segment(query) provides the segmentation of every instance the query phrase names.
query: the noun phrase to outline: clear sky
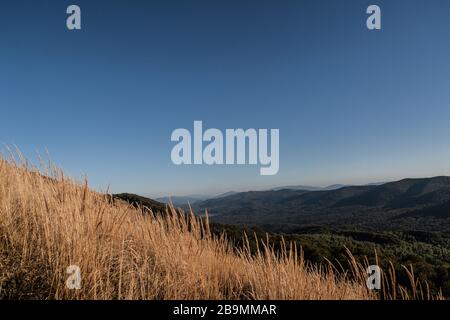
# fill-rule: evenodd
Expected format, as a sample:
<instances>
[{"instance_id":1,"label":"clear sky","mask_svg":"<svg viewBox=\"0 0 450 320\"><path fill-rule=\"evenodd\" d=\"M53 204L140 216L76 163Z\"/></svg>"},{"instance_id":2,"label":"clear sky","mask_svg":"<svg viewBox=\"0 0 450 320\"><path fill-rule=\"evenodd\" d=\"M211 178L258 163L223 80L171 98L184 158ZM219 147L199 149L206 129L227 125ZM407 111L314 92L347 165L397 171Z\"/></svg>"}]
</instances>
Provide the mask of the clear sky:
<instances>
[{"instance_id":1,"label":"clear sky","mask_svg":"<svg viewBox=\"0 0 450 320\"><path fill-rule=\"evenodd\" d=\"M12 0L0 2L0 143L18 146L29 158L48 149L54 161L72 176L88 175L91 185L98 189L158 196L254 189L294 184L323 185L338 183L358 184L409 177L450 175L450 2L446 0L421 0L372 1L359 0L259 1L247 0L208 1L76 0L32 1ZM259 166L174 166L170 160L171 132L177 128L192 128L194 120L202 120L205 128L280 128L280 170L276 176L259 176ZM380 5L382 12L382 31L369 31L366 27L366 7L371 4ZM80 5L82 12L82 31L66 30L66 7L71 4Z\"/></svg>"}]
</instances>

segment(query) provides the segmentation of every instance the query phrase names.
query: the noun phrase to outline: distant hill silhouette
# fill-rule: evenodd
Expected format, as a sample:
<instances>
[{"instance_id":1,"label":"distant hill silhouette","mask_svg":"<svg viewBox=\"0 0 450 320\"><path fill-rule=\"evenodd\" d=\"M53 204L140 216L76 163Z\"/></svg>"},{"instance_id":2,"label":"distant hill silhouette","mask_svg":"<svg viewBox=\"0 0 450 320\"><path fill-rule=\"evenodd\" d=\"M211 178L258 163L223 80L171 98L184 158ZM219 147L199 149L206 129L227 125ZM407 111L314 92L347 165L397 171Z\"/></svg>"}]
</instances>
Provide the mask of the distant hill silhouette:
<instances>
[{"instance_id":1,"label":"distant hill silhouette","mask_svg":"<svg viewBox=\"0 0 450 320\"><path fill-rule=\"evenodd\" d=\"M288 186L284 186L273 188L270 190L275 191L284 190L288 189L293 190L298 190L317 191L332 190L341 188L346 186L347 185L339 184L335 184L324 187L304 186L305 185Z\"/></svg>"},{"instance_id":2,"label":"distant hill silhouette","mask_svg":"<svg viewBox=\"0 0 450 320\"><path fill-rule=\"evenodd\" d=\"M199 200L191 202L194 212L201 215L207 209L212 222L227 224L258 226L276 232L302 232L319 227L323 228L384 231L389 230L405 230L450 231L450 177L440 176L431 178L404 179L379 185L375 184L359 186L346 186L336 189L316 191L289 189L241 192L231 192L205 200ZM155 212L165 212L165 203L132 194L116 194L114 198L126 201L134 205L149 208ZM189 210L184 199L177 199L181 202L171 202L176 206Z\"/></svg>"},{"instance_id":3,"label":"distant hill silhouette","mask_svg":"<svg viewBox=\"0 0 450 320\"><path fill-rule=\"evenodd\" d=\"M141 196L134 194L124 193L120 193L122 194L113 194L112 197L115 200L121 200L127 202L132 205L136 207L139 207L143 209L147 208L151 210L155 213L160 212L165 212L166 210L166 204L157 201Z\"/></svg>"},{"instance_id":4,"label":"distant hill silhouette","mask_svg":"<svg viewBox=\"0 0 450 320\"><path fill-rule=\"evenodd\" d=\"M431 205L437 202L444 201L450 199L450 177L437 177L425 179L406 179L377 186L368 191L357 196L341 200L337 205L352 205L379 206L393 208L414 207L420 205Z\"/></svg>"},{"instance_id":5,"label":"distant hill silhouette","mask_svg":"<svg viewBox=\"0 0 450 320\"><path fill-rule=\"evenodd\" d=\"M287 189L264 191L255 191L238 193L217 199L210 199L196 203L193 208L198 212L207 209L213 216L212 220L223 223L258 225L277 230L289 230L312 225L329 225L341 227L345 226L350 228L354 226L379 229L392 228L433 229L437 227L446 230L450 228L450 177L441 176L430 178L404 179L379 185L347 186L336 189L315 191ZM436 222L437 218L445 221Z\"/></svg>"},{"instance_id":6,"label":"distant hill silhouette","mask_svg":"<svg viewBox=\"0 0 450 320\"><path fill-rule=\"evenodd\" d=\"M156 202L157 201L165 203L171 203L175 206L181 206L189 204L193 204L200 201L203 201L209 198L208 196L203 196L199 195L197 196L168 196L164 197L156 198Z\"/></svg>"},{"instance_id":7,"label":"distant hill silhouette","mask_svg":"<svg viewBox=\"0 0 450 320\"><path fill-rule=\"evenodd\" d=\"M224 197L238 193L238 192L233 191L229 191L218 195L199 195L177 196L168 196L156 198L156 201L173 204L174 206L185 207L201 201L204 201L210 199L215 199Z\"/></svg>"}]
</instances>

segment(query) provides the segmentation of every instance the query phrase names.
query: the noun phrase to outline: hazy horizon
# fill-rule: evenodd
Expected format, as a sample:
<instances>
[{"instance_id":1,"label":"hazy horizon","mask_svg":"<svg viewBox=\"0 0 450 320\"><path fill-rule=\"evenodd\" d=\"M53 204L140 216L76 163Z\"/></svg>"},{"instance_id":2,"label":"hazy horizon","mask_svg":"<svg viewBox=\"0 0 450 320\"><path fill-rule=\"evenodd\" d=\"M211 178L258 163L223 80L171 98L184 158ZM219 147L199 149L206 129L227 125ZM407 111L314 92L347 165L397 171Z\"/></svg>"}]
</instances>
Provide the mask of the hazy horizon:
<instances>
[{"instance_id":1,"label":"hazy horizon","mask_svg":"<svg viewBox=\"0 0 450 320\"><path fill-rule=\"evenodd\" d=\"M229 192L237 192L260 191L265 191L275 189L304 186L303 187L323 189L330 187L337 186L354 186L375 185L379 185L392 182L399 181L405 179L424 179L433 178L437 177L444 176L450 177L450 175L434 175L432 176L413 176L387 180L379 181L372 181L364 183L359 183L355 184L349 183L335 183L323 185L314 185L298 184L282 185L263 187L254 187L239 189L225 189L220 192L190 193L189 192L177 194L160 194L144 193L140 195L152 198L181 197L213 197L228 193ZM125 193L128 191L124 190L123 192Z\"/></svg>"}]
</instances>

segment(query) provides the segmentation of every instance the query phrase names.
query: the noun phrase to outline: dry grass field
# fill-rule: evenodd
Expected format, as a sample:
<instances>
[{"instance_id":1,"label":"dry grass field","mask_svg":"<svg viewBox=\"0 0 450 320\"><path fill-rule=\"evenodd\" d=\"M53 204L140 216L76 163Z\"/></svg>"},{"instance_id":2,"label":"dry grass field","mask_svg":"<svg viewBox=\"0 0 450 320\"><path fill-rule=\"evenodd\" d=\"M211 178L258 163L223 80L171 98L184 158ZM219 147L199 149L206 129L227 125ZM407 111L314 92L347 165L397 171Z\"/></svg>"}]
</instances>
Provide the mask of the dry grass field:
<instances>
[{"instance_id":1,"label":"dry grass field","mask_svg":"<svg viewBox=\"0 0 450 320\"><path fill-rule=\"evenodd\" d=\"M0 161L0 298L19 299L377 299L377 294L366 289L363 268L354 261L356 277L343 277L330 266L320 267L308 264L302 259L298 249L286 244L286 249L278 255L269 247L261 247L258 255L252 255L246 247L238 250L231 247L225 237L212 236L206 223L193 215L178 215L172 207L163 215L144 214L139 210L125 203L113 201L107 196L90 190L86 182L80 183L67 178L62 172L51 166L39 170L29 165L22 159L16 160L2 157ZM77 290L66 288L67 268L71 265L78 265L81 271L81 288ZM387 298L407 298L406 291L401 289ZM420 297L413 291L412 297Z\"/></svg>"}]
</instances>

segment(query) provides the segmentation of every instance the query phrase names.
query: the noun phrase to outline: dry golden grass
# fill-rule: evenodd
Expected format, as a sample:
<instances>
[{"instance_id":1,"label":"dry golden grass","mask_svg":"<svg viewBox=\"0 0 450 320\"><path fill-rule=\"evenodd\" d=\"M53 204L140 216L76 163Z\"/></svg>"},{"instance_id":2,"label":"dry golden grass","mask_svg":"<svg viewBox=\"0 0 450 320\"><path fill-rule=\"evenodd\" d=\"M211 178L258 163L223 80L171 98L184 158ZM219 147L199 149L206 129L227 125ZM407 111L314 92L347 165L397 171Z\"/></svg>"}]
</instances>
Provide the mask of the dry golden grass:
<instances>
[{"instance_id":1,"label":"dry golden grass","mask_svg":"<svg viewBox=\"0 0 450 320\"><path fill-rule=\"evenodd\" d=\"M104 195L91 191L86 183L78 183L65 177L63 173L53 168L44 171L29 167L24 160L17 162L0 158L0 298L28 299L32 298L43 299L372 299L377 298L376 294L366 289L364 280L360 277L354 277L355 281L346 280L330 267L319 268L305 263L294 247L287 249L277 257L271 248L261 248L259 254L253 257L245 247L239 251L233 250L224 237L213 237L198 218L188 214L185 219L174 213L173 208L168 208L168 214L164 216L143 215L141 211L123 203L117 202L113 203ZM81 270L81 290L69 290L66 286L66 268L70 265L78 265Z\"/></svg>"}]
</instances>

